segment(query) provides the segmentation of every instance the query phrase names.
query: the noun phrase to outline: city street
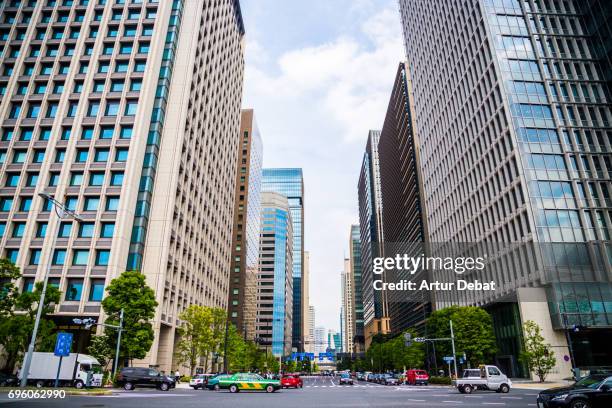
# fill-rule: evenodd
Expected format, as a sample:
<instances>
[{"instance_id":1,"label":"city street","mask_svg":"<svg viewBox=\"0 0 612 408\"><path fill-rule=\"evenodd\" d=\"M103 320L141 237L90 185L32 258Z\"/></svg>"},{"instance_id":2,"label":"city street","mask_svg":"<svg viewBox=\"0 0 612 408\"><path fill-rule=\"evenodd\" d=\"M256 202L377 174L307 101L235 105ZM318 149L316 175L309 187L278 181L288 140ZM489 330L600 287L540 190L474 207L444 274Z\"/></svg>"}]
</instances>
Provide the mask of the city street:
<instances>
[{"instance_id":1,"label":"city street","mask_svg":"<svg viewBox=\"0 0 612 408\"><path fill-rule=\"evenodd\" d=\"M274 408L303 407L464 407L535 407L537 391L514 389L508 394L499 394L492 392L476 392L471 395L464 395L449 387L433 386L386 386L362 382L356 382L354 386L339 386L337 377L305 377L303 389L280 390L272 394L261 392L241 392L235 395L225 391L215 392L180 388L167 392L141 388L131 392L116 390L113 395L92 397L70 396L65 399L47 400L10 401L4 391L0 396L0 404L7 407L88 407L92 408L113 407L145 407L149 408L162 407L208 407L231 408L244 407L255 408L259 407Z\"/></svg>"}]
</instances>

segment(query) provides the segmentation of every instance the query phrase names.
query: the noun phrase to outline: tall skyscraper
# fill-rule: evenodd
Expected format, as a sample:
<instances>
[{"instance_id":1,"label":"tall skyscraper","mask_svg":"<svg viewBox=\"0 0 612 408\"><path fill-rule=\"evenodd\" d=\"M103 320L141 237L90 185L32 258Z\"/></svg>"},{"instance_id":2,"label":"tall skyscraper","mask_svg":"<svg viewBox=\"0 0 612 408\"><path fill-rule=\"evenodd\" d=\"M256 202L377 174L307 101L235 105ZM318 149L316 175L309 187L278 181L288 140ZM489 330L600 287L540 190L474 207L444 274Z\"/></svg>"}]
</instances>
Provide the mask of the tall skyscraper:
<instances>
[{"instance_id":1,"label":"tall skyscraper","mask_svg":"<svg viewBox=\"0 0 612 408\"><path fill-rule=\"evenodd\" d=\"M364 345L367 350L375 335L389 333L388 307L386 301L386 292L373 290L373 281L382 277L375 277L373 270L373 259L382 255L382 245L384 241L382 217L382 197L380 179L380 166L378 150L380 131L370 129L363 158L358 187L360 240L361 246L362 290L362 296L364 319Z\"/></svg>"},{"instance_id":2,"label":"tall skyscraper","mask_svg":"<svg viewBox=\"0 0 612 408\"><path fill-rule=\"evenodd\" d=\"M420 180L419 158L417 148L417 136L414 131L413 116L413 105L408 74L403 63L399 63L378 145L378 151L380 168L382 208L382 218L385 244L382 248L385 257L393 257L397 254L410 254L418 257L422 254L422 244L425 239L425 221L422 211L422 188ZM410 327L423 331L425 320L430 310L429 298L424 298L425 291L390 291L384 295L388 305L389 326L391 334L397 334ZM418 276L412 276L406 273L405 276L397 276L397 280L404 279L412 279L418 282Z\"/></svg>"},{"instance_id":3,"label":"tall skyscraper","mask_svg":"<svg viewBox=\"0 0 612 408\"><path fill-rule=\"evenodd\" d=\"M612 315L606 307L612 294L610 191L612 115L608 82L609 65L594 44L606 27L595 28L583 9L598 5L610 10L610 2L568 0L564 1L472 0L459 3L399 0L415 102L415 122L419 143L429 239L433 242L519 242L534 247L533 255L513 262L498 275L506 297L516 301L494 304L491 298L486 304L493 315L499 350L498 362L511 377L526 374L516 362L521 346L521 323L531 319L541 326L546 341L553 345L558 364L550 378L567 377L570 367L564 356L570 356L566 335L570 338L577 367L612 365L608 344ZM575 324L587 327L577 333L567 329Z\"/></svg>"},{"instance_id":4,"label":"tall skyscraper","mask_svg":"<svg viewBox=\"0 0 612 408\"><path fill-rule=\"evenodd\" d=\"M309 306L308 321L308 329L306 335L305 347L304 352L314 353L315 337L314 339L315 321L315 309L313 305Z\"/></svg>"},{"instance_id":5,"label":"tall skyscraper","mask_svg":"<svg viewBox=\"0 0 612 408\"><path fill-rule=\"evenodd\" d=\"M349 243L350 265L350 277L353 290L352 302L353 314L353 325L352 329L353 335L353 352L360 353L365 351L364 332L363 306L362 297L362 280L361 257L361 253L360 232L359 225L351 225Z\"/></svg>"},{"instance_id":6,"label":"tall skyscraper","mask_svg":"<svg viewBox=\"0 0 612 408\"><path fill-rule=\"evenodd\" d=\"M293 302L292 273L293 262L292 257L292 222L288 199L279 193L266 192L261 194L261 203L262 213L261 217L259 270L257 280L256 338L262 339L261 344L271 345L272 354L276 356L286 356L291 353L292 323Z\"/></svg>"},{"instance_id":7,"label":"tall skyscraper","mask_svg":"<svg viewBox=\"0 0 612 408\"><path fill-rule=\"evenodd\" d=\"M342 352L342 347L340 333L336 332L337 331L333 329L329 329L328 331L327 338L327 350L331 351L337 354Z\"/></svg>"},{"instance_id":8,"label":"tall skyscraper","mask_svg":"<svg viewBox=\"0 0 612 408\"><path fill-rule=\"evenodd\" d=\"M306 351L306 346L313 341L309 336L309 328L310 324L309 319L309 307L310 309L309 299L310 259L310 255L308 251L304 251L304 260L302 276L303 293L302 304L302 327L303 339L304 351Z\"/></svg>"},{"instance_id":9,"label":"tall skyscraper","mask_svg":"<svg viewBox=\"0 0 612 408\"><path fill-rule=\"evenodd\" d=\"M231 320L238 330L248 339L253 339L255 335L255 321L257 293L257 278L259 255L261 209L261 184L263 152L262 142L253 109L242 110L241 118L239 151L236 172L236 179L232 244L232 258L233 262L229 287L228 312Z\"/></svg>"},{"instance_id":10,"label":"tall skyscraper","mask_svg":"<svg viewBox=\"0 0 612 408\"><path fill-rule=\"evenodd\" d=\"M0 30L0 136L2 187L0 194L0 223L7 231L0 241L1 252L23 270L22 286L28 288L33 280L41 280L50 261L51 280L65 294L55 309L54 321L65 331L74 316L100 316L104 288L125 269L140 269L155 292L159 306L153 320L155 341L147 357L133 364L156 365L167 371L173 368L173 348L178 314L190 303L227 307L235 176L243 79L243 24L238 0L205 1L179 0L129 2L103 1L43 1L0 2L3 23ZM58 221L49 203L38 195L44 191L83 215L83 223ZM76 350L84 351L92 331L83 329L74 337L80 339ZM58 236L54 250L50 247L54 235Z\"/></svg>"},{"instance_id":11,"label":"tall skyscraper","mask_svg":"<svg viewBox=\"0 0 612 408\"><path fill-rule=\"evenodd\" d=\"M316 356L320 353L325 353L327 345L326 337L326 331L325 327L317 326L314 330L314 340L315 338L314 352Z\"/></svg>"},{"instance_id":12,"label":"tall skyscraper","mask_svg":"<svg viewBox=\"0 0 612 408\"><path fill-rule=\"evenodd\" d=\"M303 335L302 328L303 324L302 307L302 302L304 295L302 281L302 270L304 262L304 187L302 169L298 168L263 168L263 176L262 191L269 192L276 192L286 196L289 201L289 205L293 222L293 326L293 333L292 346L298 350L303 350Z\"/></svg>"},{"instance_id":13,"label":"tall skyscraper","mask_svg":"<svg viewBox=\"0 0 612 408\"><path fill-rule=\"evenodd\" d=\"M351 263L349 258L344 259L344 269L341 273L342 308L343 316L343 323L342 336L343 340L342 347L347 353L352 353L353 351L355 309L354 308L354 299L351 267Z\"/></svg>"}]
</instances>

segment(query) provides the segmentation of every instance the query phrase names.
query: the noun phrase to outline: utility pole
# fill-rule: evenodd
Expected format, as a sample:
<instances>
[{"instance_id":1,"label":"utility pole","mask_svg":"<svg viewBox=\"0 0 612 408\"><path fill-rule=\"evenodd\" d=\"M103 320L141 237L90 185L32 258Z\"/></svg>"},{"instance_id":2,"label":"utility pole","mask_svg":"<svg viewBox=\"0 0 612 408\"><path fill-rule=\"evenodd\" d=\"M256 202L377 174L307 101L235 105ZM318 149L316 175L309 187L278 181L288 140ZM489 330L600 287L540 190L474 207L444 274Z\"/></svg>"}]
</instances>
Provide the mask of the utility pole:
<instances>
[{"instance_id":1,"label":"utility pole","mask_svg":"<svg viewBox=\"0 0 612 408\"><path fill-rule=\"evenodd\" d=\"M75 212L69 209L62 203L56 200L48 194L44 193L38 193L44 200L48 200L52 203L57 219L57 225L55 231L46 231L52 234L51 239L50 251L43 281L43 286L37 308L36 317L32 333L31 338L21 371L21 377L20 388L26 386L37 337L38 330L42 316L48 283L48 279L53 262L53 258L55 249L56 241L61 220L71 218L78 222L82 221L81 216Z\"/></svg>"},{"instance_id":2,"label":"utility pole","mask_svg":"<svg viewBox=\"0 0 612 408\"><path fill-rule=\"evenodd\" d=\"M456 378L458 379L458 375L456 359L456 355L454 337L453 327L452 320L449 320L451 338L453 361L455 373Z\"/></svg>"},{"instance_id":3,"label":"utility pole","mask_svg":"<svg viewBox=\"0 0 612 408\"><path fill-rule=\"evenodd\" d=\"M113 377L115 376L117 372L118 364L120 349L121 336L123 328L124 310L125 309L121 309L120 316L120 321L118 329L118 339L116 349L114 365L113 372Z\"/></svg>"}]
</instances>

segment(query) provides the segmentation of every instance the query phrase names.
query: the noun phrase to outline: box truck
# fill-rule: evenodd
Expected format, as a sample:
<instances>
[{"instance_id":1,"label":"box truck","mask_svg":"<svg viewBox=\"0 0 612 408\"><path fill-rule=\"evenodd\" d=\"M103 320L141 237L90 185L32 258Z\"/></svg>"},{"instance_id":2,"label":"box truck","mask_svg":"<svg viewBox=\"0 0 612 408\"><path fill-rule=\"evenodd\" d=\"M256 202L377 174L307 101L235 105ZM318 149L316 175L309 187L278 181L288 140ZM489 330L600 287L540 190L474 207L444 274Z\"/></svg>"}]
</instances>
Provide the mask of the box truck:
<instances>
[{"instance_id":1,"label":"box truck","mask_svg":"<svg viewBox=\"0 0 612 408\"><path fill-rule=\"evenodd\" d=\"M71 353L70 355L62 358L61 367L59 373L59 386L73 386L80 389L86 386L98 387L102 385L103 374L98 360L91 356L85 354L75 353ZM32 360L28 376L28 384L38 386L36 387L53 386L57 375L60 358L53 353L35 352L32 357ZM19 378L23 375L20 371Z\"/></svg>"}]
</instances>

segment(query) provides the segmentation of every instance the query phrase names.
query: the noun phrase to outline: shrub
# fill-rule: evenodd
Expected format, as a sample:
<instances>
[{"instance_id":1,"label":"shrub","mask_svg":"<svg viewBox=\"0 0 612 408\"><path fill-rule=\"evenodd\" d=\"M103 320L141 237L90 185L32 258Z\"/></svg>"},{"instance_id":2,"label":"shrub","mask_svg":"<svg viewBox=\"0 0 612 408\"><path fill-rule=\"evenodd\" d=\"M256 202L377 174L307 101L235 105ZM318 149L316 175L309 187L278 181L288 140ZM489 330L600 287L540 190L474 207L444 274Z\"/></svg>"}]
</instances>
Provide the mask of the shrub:
<instances>
[{"instance_id":1,"label":"shrub","mask_svg":"<svg viewBox=\"0 0 612 408\"><path fill-rule=\"evenodd\" d=\"M191 376L189 376L183 375L185 376L181 376L180 379L181 382L189 382L191 380Z\"/></svg>"},{"instance_id":2,"label":"shrub","mask_svg":"<svg viewBox=\"0 0 612 408\"><path fill-rule=\"evenodd\" d=\"M442 377L438 376L432 376L431 378L430 376L429 383L431 384L450 385L451 385L451 380L450 378L446 376Z\"/></svg>"}]
</instances>

